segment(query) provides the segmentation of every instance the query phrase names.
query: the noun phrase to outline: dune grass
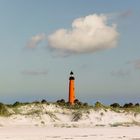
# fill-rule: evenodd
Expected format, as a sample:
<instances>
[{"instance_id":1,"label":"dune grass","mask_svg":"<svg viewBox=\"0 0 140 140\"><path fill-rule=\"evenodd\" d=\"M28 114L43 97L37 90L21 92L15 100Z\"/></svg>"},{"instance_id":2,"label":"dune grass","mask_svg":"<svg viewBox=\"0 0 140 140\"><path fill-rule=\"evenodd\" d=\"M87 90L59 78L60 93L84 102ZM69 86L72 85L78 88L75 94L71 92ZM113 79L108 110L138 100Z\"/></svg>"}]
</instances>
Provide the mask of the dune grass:
<instances>
[{"instance_id":1,"label":"dune grass","mask_svg":"<svg viewBox=\"0 0 140 140\"><path fill-rule=\"evenodd\" d=\"M0 103L0 116L9 116L10 114L8 110L7 106L2 103Z\"/></svg>"},{"instance_id":2,"label":"dune grass","mask_svg":"<svg viewBox=\"0 0 140 140\"><path fill-rule=\"evenodd\" d=\"M135 114L136 117L139 113L140 115L140 106L133 106L125 108L126 107L115 107L103 105L102 103L98 102L95 103L95 105L88 105L87 103L83 103L79 102L80 103L76 103L73 105L68 104L70 103L62 102L56 102L52 103L44 102L45 101L41 102L36 101L34 102L29 103L25 103L15 102L12 106L11 104L7 105L2 103L0 103L0 116L8 116L14 114L26 115L39 114L43 108L42 109L43 105L47 105L46 106L51 104L56 106L57 107L61 107L63 109L73 110L73 112L81 114L78 112L87 112L92 109L96 111L100 110L104 110L106 113L108 110L113 111L118 113L122 113L124 112L129 113L131 112ZM25 106L30 106L28 107L34 106L34 109L31 110L26 113L22 113L22 112L21 108ZM11 110L12 110L12 112L8 111ZM49 112L48 114L50 114ZM78 116L80 116L79 114Z\"/></svg>"}]
</instances>

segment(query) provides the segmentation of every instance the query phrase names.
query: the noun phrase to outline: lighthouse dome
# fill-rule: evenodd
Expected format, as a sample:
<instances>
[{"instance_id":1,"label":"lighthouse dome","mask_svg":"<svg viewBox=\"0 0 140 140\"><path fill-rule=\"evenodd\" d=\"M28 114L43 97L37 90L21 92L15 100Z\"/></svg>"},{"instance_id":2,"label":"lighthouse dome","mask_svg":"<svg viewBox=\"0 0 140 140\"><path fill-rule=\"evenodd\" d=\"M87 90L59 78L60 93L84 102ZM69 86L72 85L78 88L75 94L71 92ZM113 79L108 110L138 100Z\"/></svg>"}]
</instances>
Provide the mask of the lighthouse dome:
<instances>
[{"instance_id":1,"label":"lighthouse dome","mask_svg":"<svg viewBox=\"0 0 140 140\"><path fill-rule=\"evenodd\" d=\"M71 75L75 74L71 71L70 74Z\"/></svg>"},{"instance_id":2,"label":"lighthouse dome","mask_svg":"<svg viewBox=\"0 0 140 140\"><path fill-rule=\"evenodd\" d=\"M69 80L75 80L74 75L74 74L71 70Z\"/></svg>"}]
</instances>

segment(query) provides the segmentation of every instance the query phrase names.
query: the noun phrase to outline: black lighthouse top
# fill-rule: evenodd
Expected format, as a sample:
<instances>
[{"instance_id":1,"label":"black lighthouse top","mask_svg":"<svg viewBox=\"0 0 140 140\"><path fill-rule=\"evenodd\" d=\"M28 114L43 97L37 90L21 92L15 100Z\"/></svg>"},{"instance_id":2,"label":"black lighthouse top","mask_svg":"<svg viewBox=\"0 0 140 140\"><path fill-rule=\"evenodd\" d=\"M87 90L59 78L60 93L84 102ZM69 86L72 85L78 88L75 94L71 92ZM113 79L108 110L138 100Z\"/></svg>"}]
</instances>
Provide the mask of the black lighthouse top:
<instances>
[{"instance_id":1,"label":"black lighthouse top","mask_svg":"<svg viewBox=\"0 0 140 140\"><path fill-rule=\"evenodd\" d=\"M71 70L69 80L75 80L74 75L74 74Z\"/></svg>"}]
</instances>

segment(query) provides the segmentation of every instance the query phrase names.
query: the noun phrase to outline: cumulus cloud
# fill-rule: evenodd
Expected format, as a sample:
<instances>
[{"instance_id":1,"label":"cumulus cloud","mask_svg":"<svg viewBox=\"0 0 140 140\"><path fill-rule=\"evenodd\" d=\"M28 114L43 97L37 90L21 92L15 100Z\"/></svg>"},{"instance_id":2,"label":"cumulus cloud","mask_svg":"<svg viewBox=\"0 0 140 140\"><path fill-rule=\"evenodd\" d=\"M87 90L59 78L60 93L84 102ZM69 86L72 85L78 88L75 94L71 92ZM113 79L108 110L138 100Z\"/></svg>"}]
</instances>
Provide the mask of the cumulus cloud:
<instances>
[{"instance_id":1,"label":"cumulus cloud","mask_svg":"<svg viewBox=\"0 0 140 140\"><path fill-rule=\"evenodd\" d=\"M36 48L42 41L46 40L47 37L46 36L44 33L40 33L42 34L37 34L37 35L30 37L32 38L28 41L27 45L27 48Z\"/></svg>"},{"instance_id":2,"label":"cumulus cloud","mask_svg":"<svg viewBox=\"0 0 140 140\"><path fill-rule=\"evenodd\" d=\"M116 45L119 33L117 31L116 26L115 24L109 25L108 22L108 17L105 15L101 14L101 15L94 14L88 16L75 19L72 23L72 28L70 29L59 29L55 31L55 32L48 36L48 42L49 46L52 50L56 50L58 52L67 54L94 53L94 52L110 48L114 48Z\"/></svg>"},{"instance_id":3,"label":"cumulus cloud","mask_svg":"<svg viewBox=\"0 0 140 140\"><path fill-rule=\"evenodd\" d=\"M130 73L130 71L121 69L117 70L113 70L111 73L112 76L123 77L125 77L129 75Z\"/></svg>"},{"instance_id":4,"label":"cumulus cloud","mask_svg":"<svg viewBox=\"0 0 140 140\"><path fill-rule=\"evenodd\" d=\"M47 75L48 73L48 71L46 70L42 71L32 70L26 70L22 71L22 74L27 75L37 76L40 75Z\"/></svg>"}]
</instances>

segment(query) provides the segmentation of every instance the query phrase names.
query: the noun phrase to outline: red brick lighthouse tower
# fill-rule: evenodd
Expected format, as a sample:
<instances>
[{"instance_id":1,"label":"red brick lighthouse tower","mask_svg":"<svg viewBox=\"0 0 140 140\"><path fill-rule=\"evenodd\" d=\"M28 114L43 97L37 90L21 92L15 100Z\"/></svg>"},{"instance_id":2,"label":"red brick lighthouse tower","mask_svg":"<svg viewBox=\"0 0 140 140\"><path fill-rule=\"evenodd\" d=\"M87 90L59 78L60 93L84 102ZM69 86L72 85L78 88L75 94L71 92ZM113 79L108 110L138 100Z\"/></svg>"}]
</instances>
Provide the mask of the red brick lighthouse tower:
<instances>
[{"instance_id":1,"label":"red brick lighthouse tower","mask_svg":"<svg viewBox=\"0 0 140 140\"><path fill-rule=\"evenodd\" d=\"M71 70L69 80L69 102L72 106L74 104L75 98L75 87L74 80L75 80L73 72Z\"/></svg>"}]
</instances>

